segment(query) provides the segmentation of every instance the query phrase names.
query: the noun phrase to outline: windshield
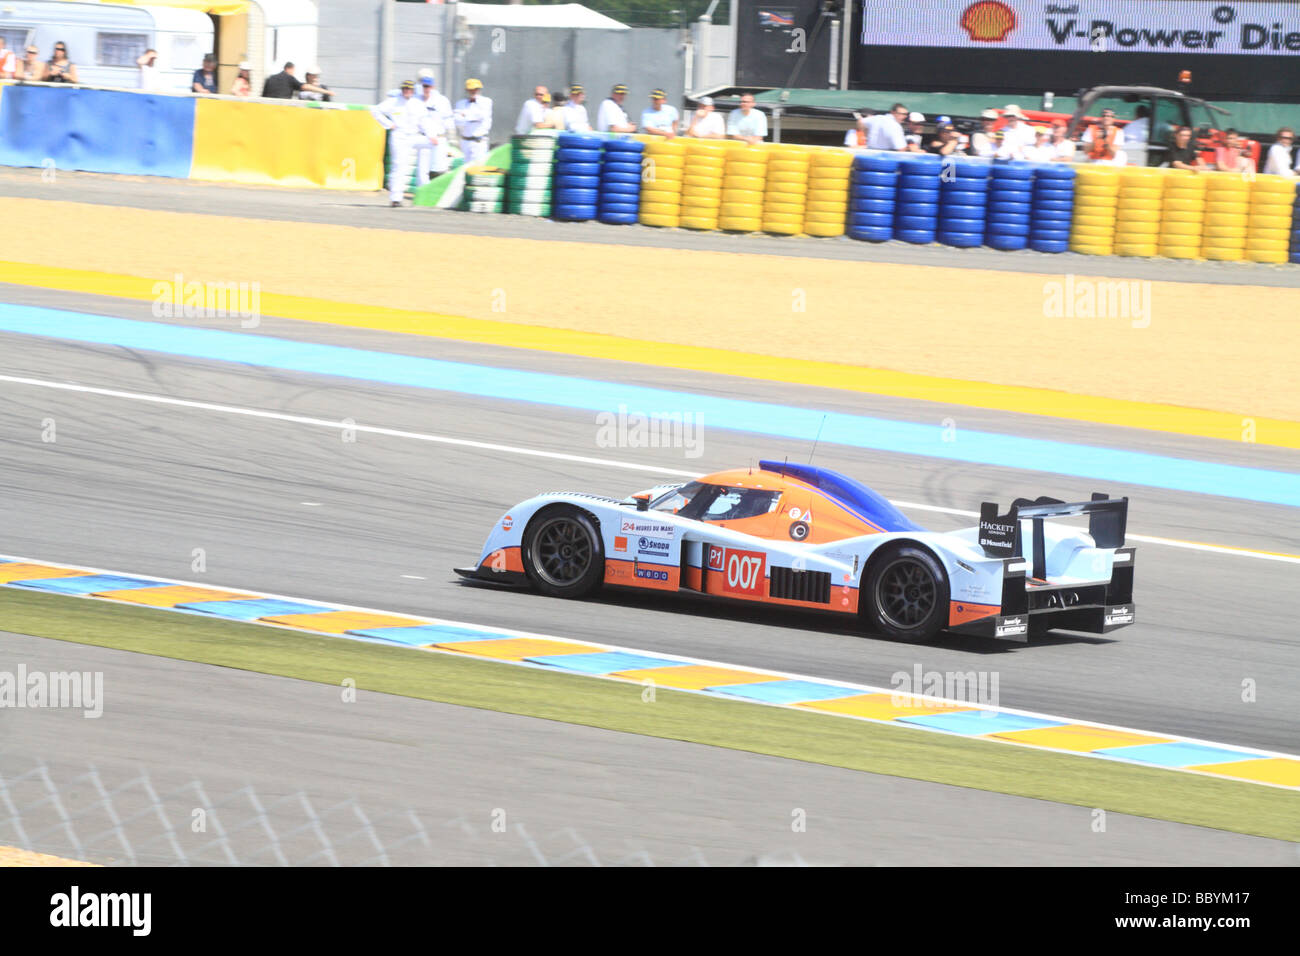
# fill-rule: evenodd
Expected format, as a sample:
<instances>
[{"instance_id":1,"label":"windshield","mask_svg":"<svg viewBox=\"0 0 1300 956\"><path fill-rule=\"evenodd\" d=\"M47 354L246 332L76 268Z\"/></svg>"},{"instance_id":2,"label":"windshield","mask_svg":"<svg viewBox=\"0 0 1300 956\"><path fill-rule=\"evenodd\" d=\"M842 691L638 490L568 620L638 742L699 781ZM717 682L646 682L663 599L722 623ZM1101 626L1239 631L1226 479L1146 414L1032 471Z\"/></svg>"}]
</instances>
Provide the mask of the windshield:
<instances>
[{"instance_id":1,"label":"windshield","mask_svg":"<svg viewBox=\"0 0 1300 956\"><path fill-rule=\"evenodd\" d=\"M666 493L651 503L650 509L663 512L676 513L691 501L696 498L703 486L699 481L687 483L675 490Z\"/></svg>"}]
</instances>

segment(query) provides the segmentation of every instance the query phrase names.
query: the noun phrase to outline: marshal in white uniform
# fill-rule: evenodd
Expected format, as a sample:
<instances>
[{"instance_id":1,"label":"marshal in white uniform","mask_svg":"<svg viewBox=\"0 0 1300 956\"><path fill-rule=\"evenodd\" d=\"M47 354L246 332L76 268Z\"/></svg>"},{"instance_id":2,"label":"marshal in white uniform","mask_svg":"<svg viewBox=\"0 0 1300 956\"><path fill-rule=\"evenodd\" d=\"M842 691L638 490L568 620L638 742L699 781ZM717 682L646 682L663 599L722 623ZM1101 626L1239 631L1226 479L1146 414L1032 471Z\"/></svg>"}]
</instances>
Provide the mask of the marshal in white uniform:
<instances>
[{"instance_id":1,"label":"marshal in white uniform","mask_svg":"<svg viewBox=\"0 0 1300 956\"><path fill-rule=\"evenodd\" d=\"M466 164L470 166L481 165L487 158L492 119L492 100L479 94L475 99L464 97L455 104L454 116ZM481 90L482 85L477 79L466 80L466 91Z\"/></svg>"},{"instance_id":2,"label":"marshal in white uniform","mask_svg":"<svg viewBox=\"0 0 1300 956\"><path fill-rule=\"evenodd\" d=\"M423 100L414 95L414 83L404 82L400 93L390 96L371 110L373 116L389 132L391 165L389 176L390 201L395 205L400 205L416 162L417 151L430 144L430 137L434 135L436 117L431 117Z\"/></svg>"}]
</instances>

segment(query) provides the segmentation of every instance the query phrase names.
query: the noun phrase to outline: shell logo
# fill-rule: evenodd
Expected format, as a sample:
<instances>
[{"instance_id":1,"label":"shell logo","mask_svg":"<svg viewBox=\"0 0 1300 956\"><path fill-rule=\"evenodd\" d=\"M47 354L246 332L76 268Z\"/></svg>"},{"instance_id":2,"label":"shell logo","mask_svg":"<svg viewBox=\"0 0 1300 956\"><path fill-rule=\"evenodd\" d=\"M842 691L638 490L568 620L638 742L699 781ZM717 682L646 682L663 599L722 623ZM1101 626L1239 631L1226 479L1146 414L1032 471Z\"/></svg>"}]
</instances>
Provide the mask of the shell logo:
<instances>
[{"instance_id":1,"label":"shell logo","mask_svg":"<svg viewBox=\"0 0 1300 956\"><path fill-rule=\"evenodd\" d=\"M966 31L971 39L977 42L1001 42L1017 25L1017 19L1014 11L1005 3L995 0L978 0L966 8L961 17L960 24Z\"/></svg>"}]
</instances>

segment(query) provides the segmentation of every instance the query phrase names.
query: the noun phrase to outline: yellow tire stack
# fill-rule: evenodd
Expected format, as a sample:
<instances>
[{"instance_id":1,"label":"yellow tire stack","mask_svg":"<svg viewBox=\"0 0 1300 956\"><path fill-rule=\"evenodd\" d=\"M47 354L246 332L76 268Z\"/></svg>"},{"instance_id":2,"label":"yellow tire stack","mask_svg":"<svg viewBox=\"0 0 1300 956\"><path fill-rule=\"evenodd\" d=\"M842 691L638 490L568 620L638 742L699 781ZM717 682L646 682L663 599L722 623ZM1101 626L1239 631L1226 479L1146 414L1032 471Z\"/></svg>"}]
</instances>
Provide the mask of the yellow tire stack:
<instances>
[{"instance_id":1,"label":"yellow tire stack","mask_svg":"<svg viewBox=\"0 0 1300 956\"><path fill-rule=\"evenodd\" d=\"M1153 257L1158 256L1163 193L1165 182L1164 170L1133 166L1120 169L1115 234L1115 255Z\"/></svg>"},{"instance_id":2,"label":"yellow tire stack","mask_svg":"<svg viewBox=\"0 0 1300 956\"><path fill-rule=\"evenodd\" d=\"M686 152L681 199L681 227L704 230L717 230L722 201L724 172L728 150L721 142L702 140L685 140Z\"/></svg>"},{"instance_id":3,"label":"yellow tire stack","mask_svg":"<svg viewBox=\"0 0 1300 956\"><path fill-rule=\"evenodd\" d=\"M1274 175L1259 175L1251 186L1246 239L1245 258L1252 262L1283 263L1289 261L1289 243L1292 225L1292 208L1296 192L1296 180Z\"/></svg>"},{"instance_id":4,"label":"yellow tire stack","mask_svg":"<svg viewBox=\"0 0 1300 956\"><path fill-rule=\"evenodd\" d=\"M642 177L639 213L639 220L642 224L664 227L676 227L680 225L681 213L681 202L686 156L686 146L680 142L659 140L646 144L642 160Z\"/></svg>"},{"instance_id":5,"label":"yellow tire stack","mask_svg":"<svg viewBox=\"0 0 1300 956\"><path fill-rule=\"evenodd\" d=\"M1121 182L1118 167L1095 165L1079 165L1077 169L1074 212L1071 228L1070 250L1078 253L1098 255L1112 255L1115 251L1116 220Z\"/></svg>"},{"instance_id":6,"label":"yellow tire stack","mask_svg":"<svg viewBox=\"0 0 1300 956\"><path fill-rule=\"evenodd\" d=\"M769 147L768 175L763 208L762 227L764 232L792 235L800 234L803 230L809 186L808 179L811 155L807 149L780 145Z\"/></svg>"},{"instance_id":7,"label":"yellow tire stack","mask_svg":"<svg viewBox=\"0 0 1300 956\"><path fill-rule=\"evenodd\" d=\"M1206 176L1187 170L1167 170L1161 205L1159 255L1170 258L1189 259L1200 259L1206 207Z\"/></svg>"},{"instance_id":8,"label":"yellow tire stack","mask_svg":"<svg viewBox=\"0 0 1300 956\"><path fill-rule=\"evenodd\" d=\"M748 145L734 140L737 145L728 149L723 186L721 212L717 226L723 230L743 232L756 232L761 230L764 198L766 186L768 153L764 147Z\"/></svg>"},{"instance_id":9,"label":"yellow tire stack","mask_svg":"<svg viewBox=\"0 0 1300 956\"><path fill-rule=\"evenodd\" d=\"M1251 191L1250 182L1239 172L1210 172L1204 174L1207 180L1205 221L1201 249L1202 258L1225 261L1239 261L1245 258Z\"/></svg>"},{"instance_id":10,"label":"yellow tire stack","mask_svg":"<svg viewBox=\"0 0 1300 956\"><path fill-rule=\"evenodd\" d=\"M848 150L827 147L814 150L810 158L807 199L805 209L803 232L812 236L827 237L844 235L848 205L850 176L854 153Z\"/></svg>"}]
</instances>

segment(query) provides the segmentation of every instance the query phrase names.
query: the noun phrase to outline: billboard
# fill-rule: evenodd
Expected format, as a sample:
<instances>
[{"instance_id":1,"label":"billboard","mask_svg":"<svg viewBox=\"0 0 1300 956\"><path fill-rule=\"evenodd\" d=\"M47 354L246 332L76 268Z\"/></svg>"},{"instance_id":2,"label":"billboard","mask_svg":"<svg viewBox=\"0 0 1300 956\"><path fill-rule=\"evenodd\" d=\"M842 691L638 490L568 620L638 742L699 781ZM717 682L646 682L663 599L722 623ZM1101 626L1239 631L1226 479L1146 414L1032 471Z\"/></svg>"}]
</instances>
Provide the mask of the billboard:
<instances>
[{"instance_id":1,"label":"billboard","mask_svg":"<svg viewBox=\"0 0 1300 956\"><path fill-rule=\"evenodd\" d=\"M1197 0L1148 0L1141 2L1114 0L1074 0L1065 4L1037 0L916 0L907 4L877 0L863 0L862 43L868 45L895 45L925 47L962 47L978 45L991 49L1104 53L1109 51L1145 54L1242 54L1300 56L1300 7L1293 3L1232 3Z\"/></svg>"}]
</instances>

